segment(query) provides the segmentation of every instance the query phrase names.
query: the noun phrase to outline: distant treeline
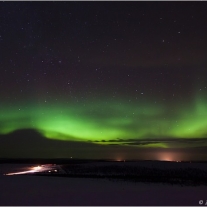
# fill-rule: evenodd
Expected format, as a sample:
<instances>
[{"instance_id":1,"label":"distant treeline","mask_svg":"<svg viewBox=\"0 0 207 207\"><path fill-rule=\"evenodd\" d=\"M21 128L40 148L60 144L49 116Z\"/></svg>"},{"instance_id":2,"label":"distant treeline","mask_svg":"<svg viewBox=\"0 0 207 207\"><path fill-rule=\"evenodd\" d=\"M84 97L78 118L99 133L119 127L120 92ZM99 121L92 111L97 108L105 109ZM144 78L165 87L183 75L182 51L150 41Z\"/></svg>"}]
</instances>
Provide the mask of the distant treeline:
<instances>
[{"instance_id":1,"label":"distant treeline","mask_svg":"<svg viewBox=\"0 0 207 207\"><path fill-rule=\"evenodd\" d=\"M63 164L80 163L99 162L117 162L112 159L87 159L69 158L0 158L0 164L3 163L23 164ZM128 160L122 161L120 162L124 162L126 161L127 163L132 162L130 163L137 162L169 162L167 161L149 160L139 160L135 159L137 160ZM182 163L207 163L207 161L206 161L200 160L202 161L182 161Z\"/></svg>"},{"instance_id":2,"label":"distant treeline","mask_svg":"<svg viewBox=\"0 0 207 207\"><path fill-rule=\"evenodd\" d=\"M62 167L66 174L38 174L36 175L56 176L60 177L93 178L104 178L111 179L115 181L121 180L128 181L138 182L155 183L164 183L174 185L174 184L195 186L198 185L207 185L207 170L205 170L194 168L188 168L166 169L151 168L139 166L119 166L115 164L103 166L90 165L84 164L70 164L68 165L63 165Z\"/></svg>"}]
</instances>

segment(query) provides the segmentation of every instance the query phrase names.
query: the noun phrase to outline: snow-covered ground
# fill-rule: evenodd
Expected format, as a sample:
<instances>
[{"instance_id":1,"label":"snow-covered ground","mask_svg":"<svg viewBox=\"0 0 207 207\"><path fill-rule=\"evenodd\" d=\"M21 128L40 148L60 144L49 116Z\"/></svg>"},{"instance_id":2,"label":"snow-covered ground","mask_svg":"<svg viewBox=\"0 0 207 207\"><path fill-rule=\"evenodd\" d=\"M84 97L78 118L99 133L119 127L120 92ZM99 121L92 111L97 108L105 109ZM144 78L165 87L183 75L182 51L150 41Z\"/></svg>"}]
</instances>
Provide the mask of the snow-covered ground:
<instances>
[{"instance_id":1,"label":"snow-covered ground","mask_svg":"<svg viewBox=\"0 0 207 207\"><path fill-rule=\"evenodd\" d=\"M207 193L207 187L187 187L171 186L158 184L146 184L126 182L114 182L106 180L75 178L44 177L22 176L0 176L0 181L1 185L0 192L0 205L78 205L198 205L199 200L206 200L207 198L206 191Z\"/></svg>"},{"instance_id":2,"label":"snow-covered ground","mask_svg":"<svg viewBox=\"0 0 207 207\"><path fill-rule=\"evenodd\" d=\"M29 205L75 205L83 206L88 205L97 205L101 206L106 205L119 205L117 206L126 205L190 205L199 206L199 200L203 200L204 205L207 199L207 186L199 186L195 187L185 186L184 187L159 184L153 184L137 183L122 181L112 181L105 179L74 178L61 177L33 176L22 175L8 176L0 175L0 205ZM1 172L8 172L8 168L11 169L12 165L0 165ZM19 167L27 168L27 166L33 166L31 165L20 165ZM18 168L18 165L14 165L13 168Z\"/></svg>"}]
</instances>

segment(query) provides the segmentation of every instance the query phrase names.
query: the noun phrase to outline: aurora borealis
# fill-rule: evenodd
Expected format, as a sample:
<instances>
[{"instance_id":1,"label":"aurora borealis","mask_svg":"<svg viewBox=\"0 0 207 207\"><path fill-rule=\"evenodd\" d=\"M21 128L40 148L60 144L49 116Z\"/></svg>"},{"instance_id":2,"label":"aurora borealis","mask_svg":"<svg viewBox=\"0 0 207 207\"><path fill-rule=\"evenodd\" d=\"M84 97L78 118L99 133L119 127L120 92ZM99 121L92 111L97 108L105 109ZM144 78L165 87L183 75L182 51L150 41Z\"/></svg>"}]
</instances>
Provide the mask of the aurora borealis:
<instances>
[{"instance_id":1,"label":"aurora borealis","mask_svg":"<svg viewBox=\"0 0 207 207\"><path fill-rule=\"evenodd\" d=\"M65 105L66 106L60 104L52 106L47 104L40 106L31 106L33 105L28 103L29 107L21 109L21 107L13 107L11 110L4 106L4 111L1 111L1 134L9 133L15 130L31 128L40 132L45 136L52 139L89 141L102 143L101 140L108 141L120 138L127 141L129 139L141 139L178 138L205 138L207 132L206 128L207 124L205 106L206 102L201 102L195 103L195 106L190 108L182 109L177 108L178 113L170 114L164 105L155 106L144 104L136 104L124 103L124 100L117 102L105 103L101 100L98 100L94 103L73 103Z\"/></svg>"},{"instance_id":2,"label":"aurora borealis","mask_svg":"<svg viewBox=\"0 0 207 207\"><path fill-rule=\"evenodd\" d=\"M14 143L13 149L4 150L9 146L7 142L8 136L16 131L32 130L48 142L45 146L45 154L49 150L53 157L60 156L61 149L50 148L50 142L61 143L67 143L62 156L79 156L75 152L81 153L82 158L88 157L111 158L143 158L146 153L148 159L159 159L159 153L180 153L188 159L187 153L191 155L191 159L206 159L207 136L207 62L205 57L207 53L206 2L1 2L1 20L0 48L1 54L0 101L0 144L3 150L0 157L19 157L19 151L23 157L26 145L35 140L27 137L17 151ZM25 155L34 157L35 150L38 145L34 144L33 154ZM75 149L70 148L75 144Z\"/></svg>"}]
</instances>

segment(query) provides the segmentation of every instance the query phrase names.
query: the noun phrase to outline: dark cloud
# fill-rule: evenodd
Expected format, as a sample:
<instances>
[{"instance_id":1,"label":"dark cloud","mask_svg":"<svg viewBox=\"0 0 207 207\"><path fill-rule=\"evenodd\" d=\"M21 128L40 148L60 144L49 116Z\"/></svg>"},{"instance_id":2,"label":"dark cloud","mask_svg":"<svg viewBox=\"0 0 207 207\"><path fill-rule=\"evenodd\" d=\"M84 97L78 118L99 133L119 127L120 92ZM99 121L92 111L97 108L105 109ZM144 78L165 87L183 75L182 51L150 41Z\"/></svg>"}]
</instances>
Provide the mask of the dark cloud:
<instances>
[{"instance_id":1,"label":"dark cloud","mask_svg":"<svg viewBox=\"0 0 207 207\"><path fill-rule=\"evenodd\" d=\"M125 142L124 145L132 145L137 146L135 145L140 146L142 146L152 144L158 144L161 142L155 142L151 141L153 142L143 141L139 141L141 142L137 141L135 142Z\"/></svg>"},{"instance_id":2,"label":"dark cloud","mask_svg":"<svg viewBox=\"0 0 207 207\"><path fill-rule=\"evenodd\" d=\"M6 135L0 135L0 143L1 141L0 150L0 157L25 158L64 158L70 157L83 158L82 155L86 156L87 158L94 157L110 157L110 151L108 151L107 147L91 143L70 141L63 141L48 139L41 135L38 131L31 129L25 129L21 130L18 130Z\"/></svg>"},{"instance_id":3,"label":"dark cloud","mask_svg":"<svg viewBox=\"0 0 207 207\"><path fill-rule=\"evenodd\" d=\"M180 149L175 147L169 148L160 148L156 147L150 148L144 148L140 147L138 151L137 146L142 146L155 143L158 144L163 142L151 140L149 141L144 140L138 141L136 139L132 139L124 140L120 138L113 140L105 141L107 140L98 141L98 139L96 144L89 142L63 141L58 140L48 139L41 135L41 133L35 130L31 129L22 129L6 135L0 135L0 157L4 158L66 158L70 157L79 158L95 158L99 159L103 158L110 159L117 159L121 158L126 159L159 159L159 155L158 157L157 154L164 153L173 153L177 154L185 159L189 159L190 156L193 159L198 155L204 159L207 147L194 147L192 146L188 148L184 149ZM193 142L197 142L197 140L193 138ZM203 141L207 141L204 138ZM173 140L169 141L173 143ZM190 139L186 140L189 142ZM104 145L100 144L103 142Z\"/></svg>"},{"instance_id":4,"label":"dark cloud","mask_svg":"<svg viewBox=\"0 0 207 207\"><path fill-rule=\"evenodd\" d=\"M197 147L205 145L207 145L207 138L184 138L186 139L180 138L156 138L140 139L136 138L132 139L122 139L118 138L105 141L107 140L98 141L98 140L94 142L100 143L102 142L106 142L109 144L124 145L142 146L146 145L145 146L152 144L165 144L169 147L167 148L181 147L188 147L192 148L193 147Z\"/></svg>"}]
</instances>

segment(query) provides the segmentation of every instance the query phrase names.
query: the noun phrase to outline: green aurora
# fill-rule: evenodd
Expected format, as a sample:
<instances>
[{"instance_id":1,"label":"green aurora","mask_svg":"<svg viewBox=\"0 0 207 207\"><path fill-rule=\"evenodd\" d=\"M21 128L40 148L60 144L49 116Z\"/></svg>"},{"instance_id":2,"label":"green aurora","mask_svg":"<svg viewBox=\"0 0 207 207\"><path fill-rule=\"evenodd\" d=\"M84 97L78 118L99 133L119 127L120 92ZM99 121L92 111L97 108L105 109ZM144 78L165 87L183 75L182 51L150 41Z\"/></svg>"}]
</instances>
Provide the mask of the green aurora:
<instances>
[{"instance_id":1,"label":"green aurora","mask_svg":"<svg viewBox=\"0 0 207 207\"><path fill-rule=\"evenodd\" d=\"M31 2L1 2L1 23L0 46L1 55L0 70L0 158L77 158L124 159L193 160L207 160L207 31L205 22L207 18L206 3L195 2L189 3L180 2L178 7L177 2L125 2L121 3L111 2Z\"/></svg>"},{"instance_id":2,"label":"green aurora","mask_svg":"<svg viewBox=\"0 0 207 207\"><path fill-rule=\"evenodd\" d=\"M122 145L129 140L147 140L145 141L164 139L177 139L206 138L207 132L207 108L206 110L207 101L201 96L197 97L194 102L181 104L177 104L172 108L173 104L169 104L153 103L149 101L137 102L131 102L124 100L108 101L104 100L83 102L76 102L64 103L62 100L62 104L53 102L52 103L44 102L41 104L18 104L14 107L5 104L1 106L0 117L0 134L7 134L20 129L34 129L41 133L46 138L59 140L78 141L91 142L99 144L108 144L110 143ZM137 147L151 147L168 148L171 146L168 143L159 141L159 143L150 143Z\"/></svg>"}]
</instances>

